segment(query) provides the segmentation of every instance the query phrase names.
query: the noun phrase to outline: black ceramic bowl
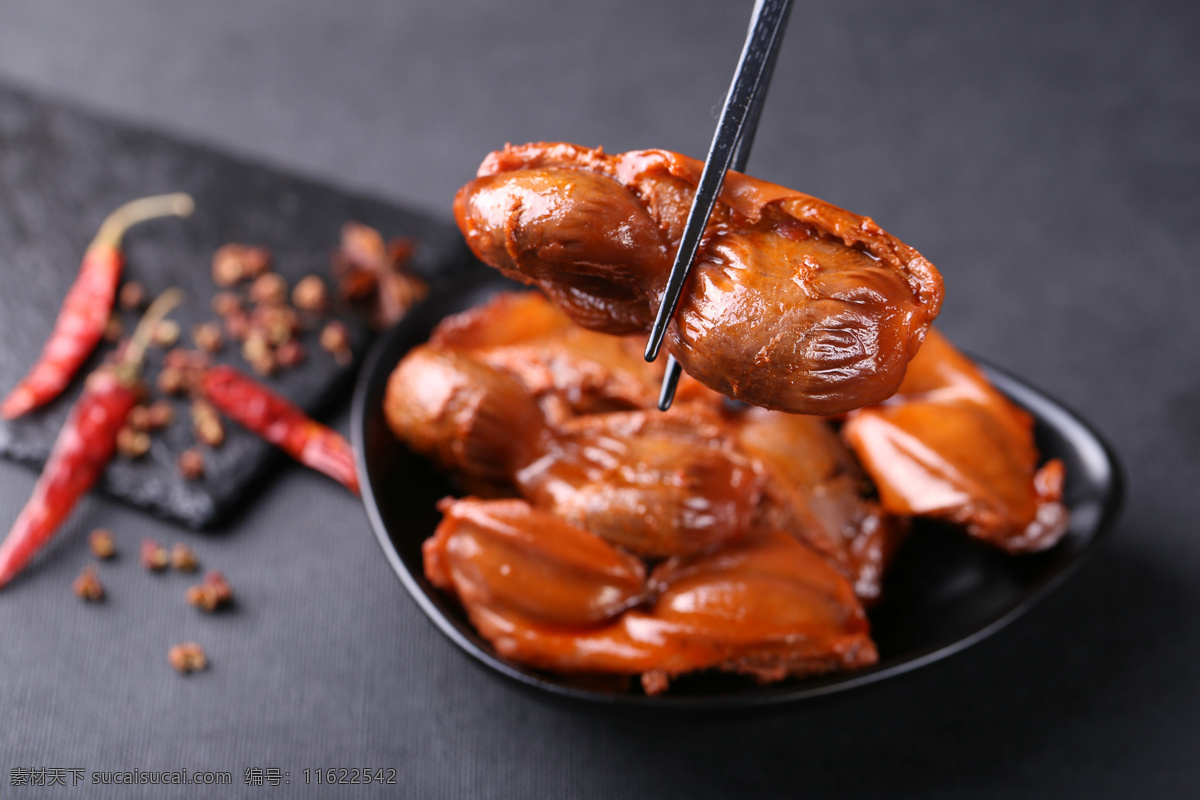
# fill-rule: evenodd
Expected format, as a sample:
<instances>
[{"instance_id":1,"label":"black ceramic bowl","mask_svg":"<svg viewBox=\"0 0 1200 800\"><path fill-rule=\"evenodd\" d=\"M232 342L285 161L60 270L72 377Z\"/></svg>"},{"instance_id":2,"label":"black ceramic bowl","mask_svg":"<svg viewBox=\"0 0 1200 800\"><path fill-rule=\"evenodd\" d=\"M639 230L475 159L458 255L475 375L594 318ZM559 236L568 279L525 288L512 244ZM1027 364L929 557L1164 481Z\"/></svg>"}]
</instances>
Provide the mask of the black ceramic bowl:
<instances>
[{"instance_id":1,"label":"black ceramic bowl","mask_svg":"<svg viewBox=\"0 0 1200 800\"><path fill-rule=\"evenodd\" d=\"M1018 557L1009 557L933 524L917 523L886 577L883 601L869 614L880 655L879 664L861 671L759 686L739 676L705 673L676 679L668 693L650 698L638 692L585 688L501 658L472 628L458 603L430 585L423 572L421 546L441 519L434 503L452 492L452 486L424 459L414 455L391 434L384 421L382 402L389 374L407 350L427 340L432 328L444 317L480 303L496 292L518 286L490 272L477 280L428 298L377 342L358 381L353 404L352 432L365 505L384 555L419 606L450 640L478 662L517 683L561 697L608 705L685 710L714 710L776 706L828 695L898 675L949 656L994 633L1019 616L1069 576L1100 543L1119 506L1123 487L1113 452L1087 424L1052 399L997 369L986 368L994 385L1035 416L1037 444L1045 458L1062 458L1066 467L1065 502L1071 513L1071 527L1061 542L1050 551Z\"/></svg>"}]
</instances>

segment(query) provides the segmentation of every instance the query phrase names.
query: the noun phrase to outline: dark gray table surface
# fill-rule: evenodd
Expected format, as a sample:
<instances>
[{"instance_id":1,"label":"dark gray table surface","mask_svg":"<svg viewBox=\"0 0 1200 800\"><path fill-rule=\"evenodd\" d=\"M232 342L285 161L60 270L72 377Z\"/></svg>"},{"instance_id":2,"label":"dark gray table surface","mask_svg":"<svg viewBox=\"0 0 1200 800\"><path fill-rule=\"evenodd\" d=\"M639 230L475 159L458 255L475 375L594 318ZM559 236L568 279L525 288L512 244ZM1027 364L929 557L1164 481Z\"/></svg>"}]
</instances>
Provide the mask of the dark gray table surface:
<instances>
[{"instance_id":1,"label":"dark gray table surface","mask_svg":"<svg viewBox=\"0 0 1200 800\"><path fill-rule=\"evenodd\" d=\"M1126 509L1107 548L1076 577L1016 625L948 661L853 694L755 719L630 720L550 705L519 692L468 663L419 613L386 565L359 504L324 478L288 465L231 522L208 534L188 532L97 495L83 502L39 575L0 596L0 796L8 796L12 768L231 770L235 787L202 791L58 789L69 796L297 796L305 767L393 767L408 797L1193 797L1200 786L1200 530L1200 258L1200 6L1184 3L797 3L748 171L874 217L941 267L948 289L941 325L957 342L1065 401L1106 432L1122 456L1130 479ZM0 7L0 81L442 216L485 152L511 140L562 139L618 150L659 146L703 157L741 42L750 2L501 3L109 0L6 0ZM69 581L90 558L80 540L96 524L113 528L128 555L143 536L193 544L208 565L224 569L240 595L236 614L204 619L176 600L186 580L145 578L131 556L110 568L111 602L93 609L69 597ZM186 637L204 640L214 663L206 674L183 680L166 668L165 647ZM31 469L0 462L0 526L7 527L34 484ZM290 771L289 788L244 787L248 766ZM5 292L20 291L20 265L4 266Z\"/></svg>"}]
</instances>

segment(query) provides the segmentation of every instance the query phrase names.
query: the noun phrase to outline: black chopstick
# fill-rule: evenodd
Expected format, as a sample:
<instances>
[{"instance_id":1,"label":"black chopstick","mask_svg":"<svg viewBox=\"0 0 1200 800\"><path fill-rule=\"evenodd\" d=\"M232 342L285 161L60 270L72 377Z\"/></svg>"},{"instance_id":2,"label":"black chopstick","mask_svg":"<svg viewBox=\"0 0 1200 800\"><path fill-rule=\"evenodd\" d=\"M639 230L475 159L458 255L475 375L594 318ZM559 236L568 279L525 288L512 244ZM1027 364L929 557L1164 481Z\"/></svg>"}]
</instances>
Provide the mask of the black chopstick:
<instances>
[{"instance_id":1,"label":"black chopstick","mask_svg":"<svg viewBox=\"0 0 1200 800\"><path fill-rule=\"evenodd\" d=\"M728 170L744 171L769 85L792 0L758 0L753 13L750 29L716 130L660 307L649 337L645 354L646 361L656 360L668 324L677 306L682 288L697 252L700 240ZM665 411L670 407L682 369L670 355L660 392L658 407Z\"/></svg>"}]
</instances>

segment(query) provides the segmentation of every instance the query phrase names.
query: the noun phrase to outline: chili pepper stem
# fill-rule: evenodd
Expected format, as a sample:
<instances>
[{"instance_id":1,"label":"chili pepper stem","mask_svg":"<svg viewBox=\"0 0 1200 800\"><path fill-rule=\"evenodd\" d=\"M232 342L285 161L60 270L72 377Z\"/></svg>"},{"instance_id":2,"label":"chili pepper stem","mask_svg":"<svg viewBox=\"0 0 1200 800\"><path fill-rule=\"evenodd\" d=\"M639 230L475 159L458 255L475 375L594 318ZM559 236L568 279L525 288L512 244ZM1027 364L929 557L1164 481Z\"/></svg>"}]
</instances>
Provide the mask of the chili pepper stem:
<instances>
[{"instance_id":1,"label":"chili pepper stem","mask_svg":"<svg viewBox=\"0 0 1200 800\"><path fill-rule=\"evenodd\" d=\"M194 210L195 205L192 197L185 193L172 193L141 198L128 202L114 211L104 220L91 244L91 247L106 246L117 248L127 230L134 225L150 219L167 216L188 217Z\"/></svg>"},{"instance_id":2,"label":"chili pepper stem","mask_svg":"<svg viewBox=\"0 0 1200 800\"><path fill-rule=\"evenodd\" d=\"M116 367L121 373L122 381L126 378L125 372L132 372L132 379L136 380L142 369L145 353L156 328L176 306L182 302L183 292L177 288L170 288L161 293L150 305L138 323L130 339L121 351Z\"/></svg>"}]
</instances>

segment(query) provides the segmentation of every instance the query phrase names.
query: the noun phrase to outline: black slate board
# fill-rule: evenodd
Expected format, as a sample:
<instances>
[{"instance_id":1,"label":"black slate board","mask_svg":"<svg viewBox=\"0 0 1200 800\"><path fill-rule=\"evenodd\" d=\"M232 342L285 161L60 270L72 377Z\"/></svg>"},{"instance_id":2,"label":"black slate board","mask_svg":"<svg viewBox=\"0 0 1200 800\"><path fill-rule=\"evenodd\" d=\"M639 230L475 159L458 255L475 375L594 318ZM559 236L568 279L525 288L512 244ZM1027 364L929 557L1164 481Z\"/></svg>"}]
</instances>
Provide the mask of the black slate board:
<instances>
[{"instance_id":1,"label":"black slate board","mask_svg":"<svg viewBox=\"0 0 1200 800\"><path fill-rule=\"evenodd\" d=\"M67 290L77 274L81 256L104 216L129 198L182 190L194 196L198 208L192 218L155 220L136 227L126 236L126 279L140 280L153 295L171 286L181 286L188 298L174 316L186 334L194 323L214 318L209 306L215 289L210 276L211 255L221 244L236 240L271 248L276 270L293 283L305 274L329 275L329 253L337 246L341 224L352 219L379 229L385 237L406 236L418 242L411 268L437 288L472 266L472 259L453 224L247 162L153 132L132 128L0 86L0 275L8 279L0 290L0 394L14 386L39 354ZM231 422L223 445L206 453L207 477L186 482L175 471L176 454L195 443L185 403L179 401L174 425L155 437L151 452L137 461L119 458L107 470L100 487L115 497L199 528L214 523L231 510L280 454ZM357 315L342 315L351 330L354 365L340 366L316 345L316 330L303 334L309 357L302 366L265 380L269 386L315 414L346 388L370 335ZM83 383L80 375L65 394L49 406L15 421L0 421L0 455L40 467ZM217 359L247 369L236 347L227 346ZM156 374L163 351L152 352L147 372ZM84 372L95 366L110 347L102 344Z\"/></svg>"}]
</instances>

